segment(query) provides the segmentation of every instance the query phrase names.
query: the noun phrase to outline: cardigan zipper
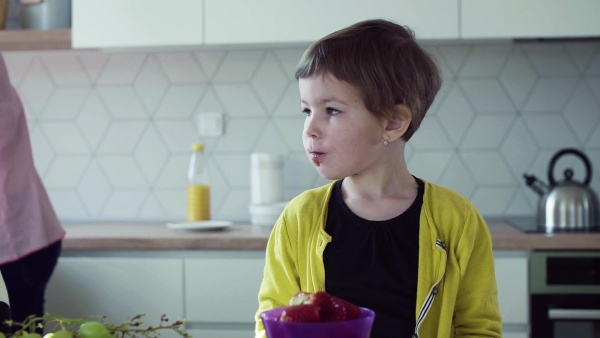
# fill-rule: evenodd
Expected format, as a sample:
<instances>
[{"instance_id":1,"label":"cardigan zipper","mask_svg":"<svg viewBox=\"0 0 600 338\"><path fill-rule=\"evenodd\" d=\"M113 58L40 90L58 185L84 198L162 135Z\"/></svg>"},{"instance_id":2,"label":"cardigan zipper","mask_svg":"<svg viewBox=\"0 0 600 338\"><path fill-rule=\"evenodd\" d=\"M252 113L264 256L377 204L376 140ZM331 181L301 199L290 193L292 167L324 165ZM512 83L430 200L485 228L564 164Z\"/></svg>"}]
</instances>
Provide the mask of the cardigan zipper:
<instances>
[{"instance_id":1,"label":"cardigan zipper","mask_svg":"<svg viewBox=\"0 0 600 338\"><path fill-rule=\"evenodd\" d=\"M424 320L431 307L436 296L438 292L438 286L442 279L445 273L442 273L434 284L430 289L426 298L422 306L417 319L414 333L411 338L418 338L418 331L420 326ZM446 253L445 248L445 243L438 239L436 241L436 247Z\"/></svg>"}]
</instances>

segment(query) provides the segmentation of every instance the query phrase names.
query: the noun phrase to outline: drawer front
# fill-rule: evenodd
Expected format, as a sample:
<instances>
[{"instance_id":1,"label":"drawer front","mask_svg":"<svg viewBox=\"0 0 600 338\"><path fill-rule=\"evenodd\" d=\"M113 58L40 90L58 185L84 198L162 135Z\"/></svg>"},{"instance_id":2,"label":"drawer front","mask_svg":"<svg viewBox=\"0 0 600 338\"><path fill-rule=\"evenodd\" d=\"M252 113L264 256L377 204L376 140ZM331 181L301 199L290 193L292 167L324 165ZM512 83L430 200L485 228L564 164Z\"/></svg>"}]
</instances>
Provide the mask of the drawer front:
<instances>
[{"instance_id":1,"label":"drawer front","mask_svg":"<svg viewBox=\"0 0 600 338\"><path fill-rule=\"evenodd\" d=\"M499 305L503 323L518 324L525 324L529 322L528 310L529 304L528 281L528 258L509 257L507 258L495 258L496 279L497 281Z\"/></svg>"},{"instance_id":2,"label":"drawer front","mask_svg":"<svg viewBox=\"0 0 600 338\"><path fill-rule=\"evenodd\" d=\"M250 323L254 322L254 316L258 308L258 293L264 270L264 258L200 258L196 259L186 259L184 265L185 273L186 317L189 322L233 322Z\"/></svg>"}]
</instances>

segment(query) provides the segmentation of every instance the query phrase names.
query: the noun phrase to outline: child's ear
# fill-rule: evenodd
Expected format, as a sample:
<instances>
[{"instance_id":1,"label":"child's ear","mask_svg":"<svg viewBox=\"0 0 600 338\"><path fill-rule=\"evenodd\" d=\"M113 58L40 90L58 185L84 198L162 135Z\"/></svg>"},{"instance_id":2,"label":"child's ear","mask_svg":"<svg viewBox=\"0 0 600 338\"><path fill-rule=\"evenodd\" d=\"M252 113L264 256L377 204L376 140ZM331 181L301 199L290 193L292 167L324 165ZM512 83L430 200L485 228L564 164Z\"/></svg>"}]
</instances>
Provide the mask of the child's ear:
<instances>
[{"instance_id":1,"label":"child's ear","mask_svg":"<svg viewBox=\"0 0 600 338\"><path fill-rule=\"evenodd\" d=\"M386 119L386 123L385 127L384 138L389 142L393 142L400 138L404 135L410 124L412 120L412 115L410 110L405 104L399 104L394 107L394 119Z\"/></svg>"}]
</instances>

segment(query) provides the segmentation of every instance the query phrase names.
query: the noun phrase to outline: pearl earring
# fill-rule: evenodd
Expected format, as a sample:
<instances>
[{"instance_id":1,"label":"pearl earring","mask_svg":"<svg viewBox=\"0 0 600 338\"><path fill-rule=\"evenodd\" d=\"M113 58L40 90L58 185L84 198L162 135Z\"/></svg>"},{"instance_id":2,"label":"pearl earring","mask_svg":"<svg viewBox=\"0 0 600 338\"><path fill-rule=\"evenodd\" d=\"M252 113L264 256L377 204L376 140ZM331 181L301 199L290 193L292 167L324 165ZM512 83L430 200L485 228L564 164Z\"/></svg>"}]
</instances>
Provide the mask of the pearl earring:
<instances>
[{"instance_id":1,"label":"pearl earring","mask_svg":"<svg viewBox=\"0 0 600 338\"><path fill-rule=\"evenodd\" d=\"M386 139L384 139L383 143L384 145L388 145L388 140Z\"/></svg>"}]
</instances>

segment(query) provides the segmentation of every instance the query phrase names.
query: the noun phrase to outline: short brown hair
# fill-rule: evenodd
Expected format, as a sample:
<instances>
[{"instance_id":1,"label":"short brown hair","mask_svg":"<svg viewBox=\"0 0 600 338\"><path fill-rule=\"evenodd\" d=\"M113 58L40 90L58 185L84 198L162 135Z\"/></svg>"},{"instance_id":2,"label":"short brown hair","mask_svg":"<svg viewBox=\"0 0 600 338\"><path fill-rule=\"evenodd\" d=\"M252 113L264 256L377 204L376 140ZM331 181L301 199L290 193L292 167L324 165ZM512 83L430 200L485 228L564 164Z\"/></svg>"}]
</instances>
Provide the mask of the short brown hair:
<instances>
[{"instance_id":1,"label":"short brown hair","mask_svg":"<svg viewBox=\"0 0 600 338\"><path fill-rule=\"evenodd\" d=\"M363 21L330 34L317 41L306 50L296 69L295 75L296 79L305 78L315 74L330 73L339 80L348 82L360 90L367 109L377 116L393 118L393 107L398 104L403 104L411 110L412 122L403 137L407 142L420 125L440 88L442 82L439 70L431 56L417 44L414 33L411 29L386 20L377 19Z\"/></svg>"}]
</instances>

